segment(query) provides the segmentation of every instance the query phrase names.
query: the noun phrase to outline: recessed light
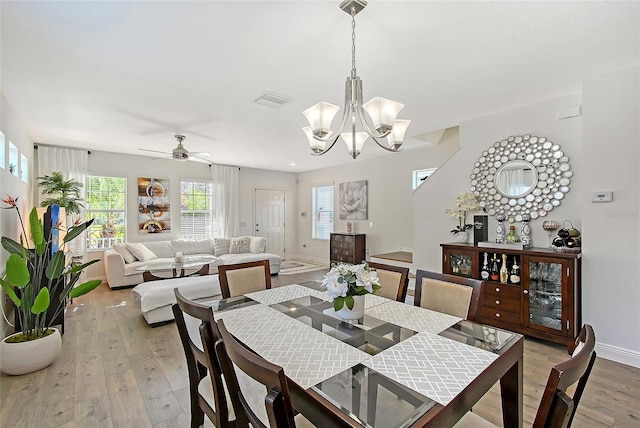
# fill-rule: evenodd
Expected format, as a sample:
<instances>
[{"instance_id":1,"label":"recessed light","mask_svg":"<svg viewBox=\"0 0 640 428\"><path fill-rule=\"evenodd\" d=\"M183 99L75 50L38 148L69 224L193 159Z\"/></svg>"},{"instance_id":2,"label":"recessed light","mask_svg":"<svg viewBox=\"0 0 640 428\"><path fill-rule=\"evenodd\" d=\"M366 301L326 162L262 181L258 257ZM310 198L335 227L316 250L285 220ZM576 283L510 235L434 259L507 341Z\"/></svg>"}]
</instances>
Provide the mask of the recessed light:
<instances>
[{"instance_id":1,"label":"recessed light","mask_svg":"<svg viewBox=\"0 0 640 428\"><path fill-rule=\"evenodd\" d=\"M291 164L290 162L290 166L296 166L296 163L292 162Z\"/></svg>"}]
</instances>

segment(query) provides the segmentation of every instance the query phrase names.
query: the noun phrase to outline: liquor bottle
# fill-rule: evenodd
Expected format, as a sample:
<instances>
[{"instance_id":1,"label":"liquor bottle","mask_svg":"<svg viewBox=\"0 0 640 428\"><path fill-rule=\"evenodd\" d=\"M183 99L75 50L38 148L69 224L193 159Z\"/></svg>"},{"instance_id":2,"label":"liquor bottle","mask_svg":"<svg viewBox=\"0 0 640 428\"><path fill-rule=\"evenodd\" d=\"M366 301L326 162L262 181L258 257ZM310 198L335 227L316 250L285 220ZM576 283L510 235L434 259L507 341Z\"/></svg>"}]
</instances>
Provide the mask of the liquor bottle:
<instances>
[{"instance_id":1,"label":"liquor bottle","mask_svg":"<svg viewBox=\"0 0 640 428\"><path fill-rule=\"evenodd\" d=\"M501 267L499 273L500 282L504 284L508 283L508 277L507 260L507 256L506 254L502 254L502 262Z\"/></svg>"},{"instance_id":2,"label":"liquor bottle","mask_svg":"<svg viewBox=\"0 0 640 428\"><path fill-rule=\"evenodd\" d=\"M490 279L493 281L498 281L499 279L499 272L497 255L495 252L492 261L490 273Z\"/></svg>"},{"instance_id":3,"label":"liquor bottle","mask_svg":"<svg viewBox=\"0 0 640 428\"><path fill-rule=\"evenodd\" d=\"M510 273L509 279L512 284L516 284L516 285L520 283L520 269L517 261L517 257L515 256L514 255L514 260Z\"/></svg>"},{"instance_id":4,"label":"liquor bottle","mask_svg":"<svg viewBox=\"0 0 640 428\"><path fill-rule=\"evenodd\" d=\"M488 263L488 254L486 251L484 254L484 259L482 268L480 274L482 280L488 280L490 276L489 268Z\"/></svg>"}]
</instances>

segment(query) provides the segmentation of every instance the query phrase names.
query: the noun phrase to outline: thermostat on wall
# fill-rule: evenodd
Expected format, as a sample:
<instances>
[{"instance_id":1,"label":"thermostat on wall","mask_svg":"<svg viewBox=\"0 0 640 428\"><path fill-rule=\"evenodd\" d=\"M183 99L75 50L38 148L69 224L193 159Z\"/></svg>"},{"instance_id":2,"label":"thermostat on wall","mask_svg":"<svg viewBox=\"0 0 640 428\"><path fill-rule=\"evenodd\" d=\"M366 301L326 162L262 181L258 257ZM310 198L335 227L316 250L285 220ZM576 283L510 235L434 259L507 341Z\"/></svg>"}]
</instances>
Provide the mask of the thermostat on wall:
<instances>
[{"instance_id":1,"label":"thermostat on wall","mask_svg":"<svg viewBox=\"0 0 640 428\"><path fill-rule=\"evenodd\" d=\"M592 202L612 202L613 200L613 192L611 191L605 191L601 192L594 192L592 195Z\"/></svg>"}]
</instances>

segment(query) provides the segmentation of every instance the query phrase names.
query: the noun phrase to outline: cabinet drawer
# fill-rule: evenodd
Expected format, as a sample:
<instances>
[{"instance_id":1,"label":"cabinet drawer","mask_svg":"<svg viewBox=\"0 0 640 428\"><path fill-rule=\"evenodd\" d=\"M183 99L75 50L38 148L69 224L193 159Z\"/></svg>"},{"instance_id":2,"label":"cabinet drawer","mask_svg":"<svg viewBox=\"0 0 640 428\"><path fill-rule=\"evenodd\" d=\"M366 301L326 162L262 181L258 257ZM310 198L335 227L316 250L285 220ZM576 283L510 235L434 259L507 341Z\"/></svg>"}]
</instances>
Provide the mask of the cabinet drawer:
<instances>
[{"instance_id":1,"label":"cabinet drawer","mask_svg":"<svg viewBox=\"0 0 640 428\"><path fill-rule=\"evenodd\" d=\"M502 310L490 307L482 307L480 311L480 317L487 319L487 323L490 320L499 320L503 322L511 323L516 324L520 324L520 313L515 313Z\"/></svg>"},{"instance_id":2,"label":"cabinet drawer","mask_svg":"<svg viewBox=\"0 0 640 428\"><path fill-rule=\"evenodd\" d=\"M521 304L520 299L505 298L506 296L488 294L483 297L482 304L483 307L492 308L500 310L519 314L521 311Z\"/></svg>"},{"instance_id":3,"label":"cabinet drawer","mask_svg":"<svg viewBox=\"0 0 640 428\"><path fill-rule=\"evenodd\" d=\"M520 300L521 290L520 286L514 286L505 284L489 283L485 283L483 290L483 295L485 299L489 298L489 297L502 299L514 299Z\"/></svg>"}]
</instances>

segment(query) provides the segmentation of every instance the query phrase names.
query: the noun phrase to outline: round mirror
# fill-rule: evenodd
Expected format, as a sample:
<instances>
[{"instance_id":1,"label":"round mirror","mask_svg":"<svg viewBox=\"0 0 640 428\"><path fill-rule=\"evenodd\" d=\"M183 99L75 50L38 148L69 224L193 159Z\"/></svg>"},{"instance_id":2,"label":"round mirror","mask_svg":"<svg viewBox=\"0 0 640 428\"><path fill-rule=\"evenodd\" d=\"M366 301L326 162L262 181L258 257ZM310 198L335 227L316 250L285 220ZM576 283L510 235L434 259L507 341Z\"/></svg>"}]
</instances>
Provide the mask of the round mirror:
<instances>
[{"instance_id":1,"label":"round mirror","mask_svg":"<svg viewBox=\"0 0 640 428\"><path fill-rule=\"evenodd\" d=\"M528 162L519 160L514 160L506 163L499 168L495 176L495 186L500 193L507 197L514 198L519 198L528 194L532 189L536 187L538 180L538 175L533 165Z\"/></svg>"},{"instance_id":2,"label":"round mirror","mask_svg":"<svg viewBox=\"0 0 640 428\"><path fill-rule=\"evenodd\" d=\"M519 216L528 215L533 219L546 216L548 212L559 206L569 189L572 175L569 159L559 145L555 144L543 137L527 135L521 136L511 136L495 143L482 153L478 161L474 163L471 190L478 199L482 208L491 215L503 214L508 222L518 221Z\"/></svg>"}]
</instances>

